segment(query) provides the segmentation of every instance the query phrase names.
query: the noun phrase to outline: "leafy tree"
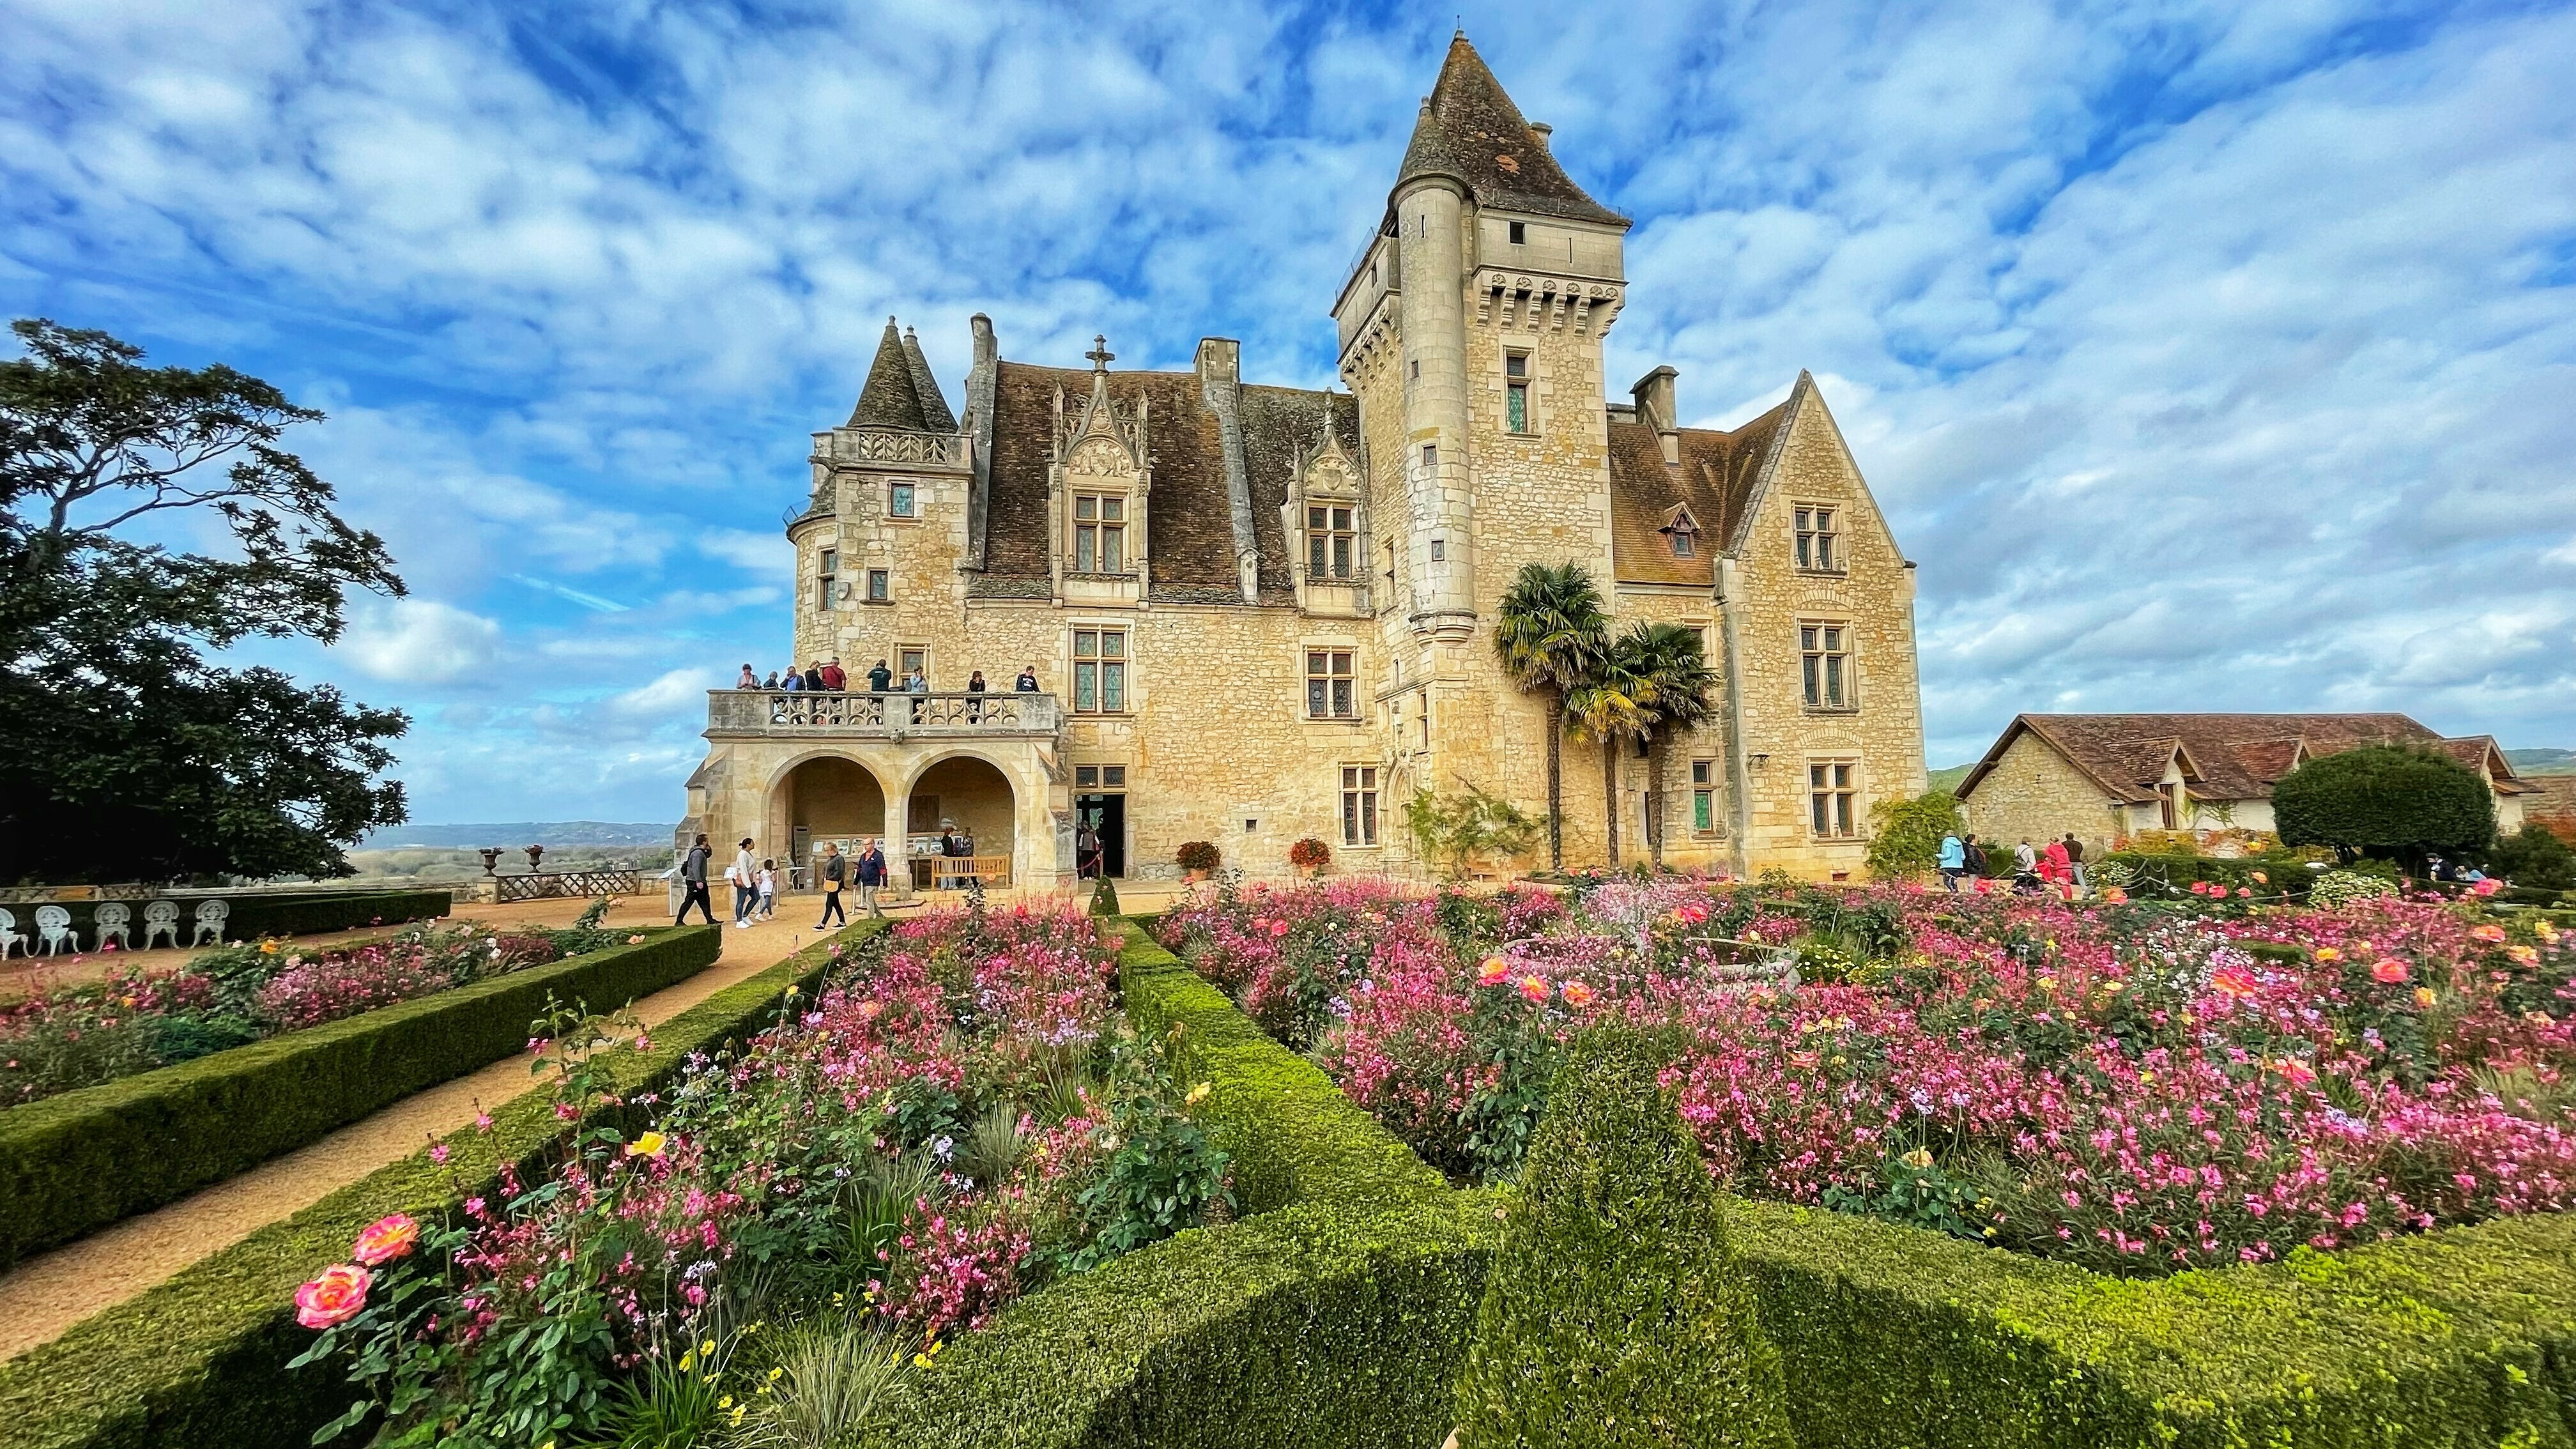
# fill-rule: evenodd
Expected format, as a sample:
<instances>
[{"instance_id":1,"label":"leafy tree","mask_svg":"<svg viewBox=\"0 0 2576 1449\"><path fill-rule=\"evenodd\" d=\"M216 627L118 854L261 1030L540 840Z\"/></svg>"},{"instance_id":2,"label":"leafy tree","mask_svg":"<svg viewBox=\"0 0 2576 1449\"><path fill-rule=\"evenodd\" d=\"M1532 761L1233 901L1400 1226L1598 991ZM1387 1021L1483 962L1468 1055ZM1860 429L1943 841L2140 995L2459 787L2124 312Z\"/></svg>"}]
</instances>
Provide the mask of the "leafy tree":
<instances>
[{"instance_id":1,"label":"leafy tree","mask_svg":"<svg viewBox=\"0 0 2576 1449\"><path fill-rule=\"evenodd\" d=\"M1642 625L1635 635L1641 671L1653 686L1644 736L1657 808L1650 819L1650 853L1655 867L1662 867L1666 812L1662 801L1666 748L1673 737L1699 727L1713 714L1709 693L1718 680L1705 658L1700 630L1678 625L1658 623Z\"/></svg>"},{"instance_id":2,"label":"leafy tree","mask_svg":"<svg viewBox=\"0 0 2576 1449\"><path fill-rule=\"evenodd\" d=\"M1890 880L1922 877L1937 867L1941 842L1945 835L1962 833L1966 828L1955 794L1936 788L1914 798L1882 800L1871 807L1872 833L1864 861L1873 879Z\"/></svg>"},{"instance_id":3,"label":"leafy tree","mask_svg":"<svg viewBox=\"0 0 2576 1449\"><path fill-rule=\"evenodd\" d=\"M1547 828L1551 869L1562 870L1561 738L1565 725L1567 695L1586 680L1606 645L1607 620L1598 591L1587 571L1573 562L1552 566L1533 562L1523 566L1504 595L1498 611L1495 645L1505 671L1523 691L1544 693L1548 711L1546 768L1548 795Z\"/></svg>"},{"instance_id":4,"label":"leafy tree","mask_svg":"<svg viewBox=\"0 0 2576 1449\"><path fill-rule=\"evenodd\" d=\"M1655 685L1636 633L1618 637L1599 653L1588 675L1565 698L1566 723L1576 734L1600 743L1601 750L1608 861L1615 868L1621 861L1617 781L1618 748L1623 741L1643 738L1651 722Z\"/></svg>"},{"instance_id":5,"label":"leafy tree","mask_svg":"<svg viewBox=\"0 0 2576 1449\"><path fill-rule=\"evenodd\" d=\"M401 785L374 780L407 722L400 713L357 706L329 687L303 689L274 669L217 669L197 653L253 637L337 639L348 588L403 592L380 540L335 516L333 488L278 442L288 426L320 418L267 383L226 368L146 368L141 350L106 334L22 319L11 325L26 354L0 363L0 879L168 879L211 874L348 874L342 848L369 829L405 818ZM179 551L158 539L210 526L230 536L229 557Z\"/></svg>"},{"instance_id":6,"label":"leafy tree","mask_svg":"<svg viewBox=\"0 0 2576 1449\"><path fill-rule=\"evenodd\" d=\"M1527 1154L1522 1183L1486 1279L1475 1335L1458 1381L1459 1449L1791 1449L1782 1358L1760 1324L1753 1284L1729 1246L1718 1190L1676 1110L1655 1084L1660 1055L1634 1033L1615 1029L1587 1032L1571 1045Z\"/></svg>"},{"instance_id":7,"label":"leafy tree","mask_svg":"<svg viewBox=\"0 0 2576 1449\"><path fill-rule=\"evenodd\" d=\"M2543 824L2526 824L2517 834L2501 839L2490 854L2488 872L2508 880L2517 887L2562 890L2576 889L2576 851Z\"/></svg>"},{"instance_id":8,"label":"leafy tree","mask_svg":"<svg viewBox=\"0 0 2576 1449\"><path fill-rule=\"evenodd\" d=\"M1463 879L1478 854L1516 855L1528 849L1539 825L1508 801L1469 786L1458 797L1443 797L1428 790L1417 790L1404 806L1405 822L1420 851L1450 879Z\"/></svg>"},{"instance_id":9,"label":"leafy tree","mask_svg":"<svg viewBox=\"0 0 2576 1449\"><path fill-rule=\"evenodd\" d=\"M2446 755L2401 745L2368 745L2310 760L2276 783L2272 796L2278 838L2285 846L2331 845L2345 861L2364 854L2392 856L2419 867L2427 851L2472 852L2484 850L2495 834L2493 796L2480 775Z\"/></svg>"}]
</instances>

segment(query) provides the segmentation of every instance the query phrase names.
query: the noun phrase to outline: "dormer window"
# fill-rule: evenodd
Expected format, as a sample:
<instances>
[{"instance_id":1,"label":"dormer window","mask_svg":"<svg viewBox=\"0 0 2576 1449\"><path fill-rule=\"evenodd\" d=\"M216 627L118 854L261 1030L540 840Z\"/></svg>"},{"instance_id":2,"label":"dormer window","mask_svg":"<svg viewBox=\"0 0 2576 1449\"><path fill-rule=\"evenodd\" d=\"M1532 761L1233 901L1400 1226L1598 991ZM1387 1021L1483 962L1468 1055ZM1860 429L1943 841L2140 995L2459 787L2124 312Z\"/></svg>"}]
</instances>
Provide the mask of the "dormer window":
<instances>
[{"instance_id":1,"label":"dormer window","mask_svg":"<svg viewBox=\"0 0 2576 1449\"><path fill-rule=\"evenodd\" d=\"M1318 505L1307 508L1308 574L1310 580L1349 580L1354 574L1354 541L1353 508L1341 505Z\"/></svg>"},{"instance_id":2,"label":"dormer window","mask_svg":"<svg viewBox=\"0 0 2576 1449\"><path fill-rule=\"evenodd\" d=\"M1076 493L1074 500L1074 572L1123 574L1124 496Z\"/></svg>"},{"instance_id":3,"label":"dormer window","mask_svg":"<svg viewBox=\"0 0 2576 1449\"><path fill-rule=\"evenodd\" d=\"M1697 556L1696 543L1699 526L1686 505L1676 505L1667 515L1665 522L1658 531L1665 537L1672 556L1677 559L1692 559Z\"/></svg>"}]
</instances>

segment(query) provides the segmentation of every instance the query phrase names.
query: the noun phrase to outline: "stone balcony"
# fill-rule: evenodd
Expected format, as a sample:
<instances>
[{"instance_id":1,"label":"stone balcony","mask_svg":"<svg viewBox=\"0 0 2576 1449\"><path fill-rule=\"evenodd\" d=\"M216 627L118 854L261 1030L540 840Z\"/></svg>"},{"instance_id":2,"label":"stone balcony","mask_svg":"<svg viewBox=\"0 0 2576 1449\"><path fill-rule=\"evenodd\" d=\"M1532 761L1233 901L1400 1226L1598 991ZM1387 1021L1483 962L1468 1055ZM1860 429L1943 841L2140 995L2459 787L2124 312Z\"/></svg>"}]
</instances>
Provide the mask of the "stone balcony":
<instances>
[{"instance_id":1,"label":"stone balcony","mask_svg":"<svg viewBox=\"0 0 2576 1449\"><path fill-rule=\"evenodd\" d=\"M1059 732L1061 709L1057 697L1048 693L892 693L738 690L709 690L708 739L870 739L896 741L916 739L1053 739Z\"/></svg>"}]
</instances>

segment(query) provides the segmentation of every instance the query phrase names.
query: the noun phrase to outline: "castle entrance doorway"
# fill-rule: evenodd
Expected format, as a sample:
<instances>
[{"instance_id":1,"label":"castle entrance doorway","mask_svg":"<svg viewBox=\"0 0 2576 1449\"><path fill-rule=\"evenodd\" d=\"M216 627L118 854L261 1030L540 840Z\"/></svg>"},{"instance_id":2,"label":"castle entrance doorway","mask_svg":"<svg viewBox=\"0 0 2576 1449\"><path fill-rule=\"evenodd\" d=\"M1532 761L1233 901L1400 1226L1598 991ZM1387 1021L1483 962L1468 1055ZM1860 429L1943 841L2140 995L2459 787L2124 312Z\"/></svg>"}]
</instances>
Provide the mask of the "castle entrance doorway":
<instances>
[{"instance_id":1,"label":"castle entrance doorway","mask_svg":"<svg viewBox=\"0 0 2576 1449\"><path fill-rule=\"evenodd\" d=\"M1077 765L1075 775L1077 835L1077 868L1081 879L1104 875L1114 878L1126 877L1127 820L1126 815L1126 767L1122 765ZM1084 843L1086 829L1095 842L1087 847Z\"/></svg>"}]
</instances>

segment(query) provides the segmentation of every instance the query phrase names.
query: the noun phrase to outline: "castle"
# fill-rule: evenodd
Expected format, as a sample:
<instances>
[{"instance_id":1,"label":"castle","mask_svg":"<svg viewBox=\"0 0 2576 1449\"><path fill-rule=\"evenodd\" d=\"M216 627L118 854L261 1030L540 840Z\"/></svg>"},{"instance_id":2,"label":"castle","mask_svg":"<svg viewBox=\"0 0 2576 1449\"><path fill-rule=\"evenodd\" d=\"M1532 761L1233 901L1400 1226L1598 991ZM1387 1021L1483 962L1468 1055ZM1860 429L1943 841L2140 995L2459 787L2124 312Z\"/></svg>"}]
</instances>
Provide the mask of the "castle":
<instances>
[{"instance_id":1,"label":"castle","mask_svg":"<svg viewBox=\"0 0 2576 1449\"><path fill-rule=\"evenodd\" d=\"M1115 370L1105 339L1075 368L1004 361L990 319L977 315L959 420L911 335L890 322L848 422L814 435L810 502L786 524L797 555L796 660L840 660L854 693L715 692L683 829L807 863L823 842L877 836L918 884L935 879L920 857L947 825L972 838L974 860L936 868L1040 889L1073 883L1079 839L1114 876L1174 875L1177 846L1202 839L1250 874L1282 874L1299 838L1326 840L1338 871L1425 872L1401 808L1417 792L1487 791L1545 818L1548 709L1503 674L1492 638L1499 600L1523 564L1581 564L1619 625L1661 620L1698 630L1718 679L1709 723L1658 752L1664 779L1634 747L1616 759L1619 835L1638 859L1655 829L1667 864L1857 878L1871 803L1925 788L1912 603L1915 578L1811 377L1802 373L1782 404L1728 432L1680 427L1674 370L1659 366L1616 402L1606 392L1602 340L1625 301L1623 218L1568 177L1462 34L1423 106L1380 225L1333 302L1344 392L1245 384L1235 341L1204 338L1189 371ZM1565 741L1561 825L1567 866L1603 864L1611 843L1601 747ZM918 667L930 693L874 696L864 676L881 659L900 681Z\"/></svg>"}]
</instances>

